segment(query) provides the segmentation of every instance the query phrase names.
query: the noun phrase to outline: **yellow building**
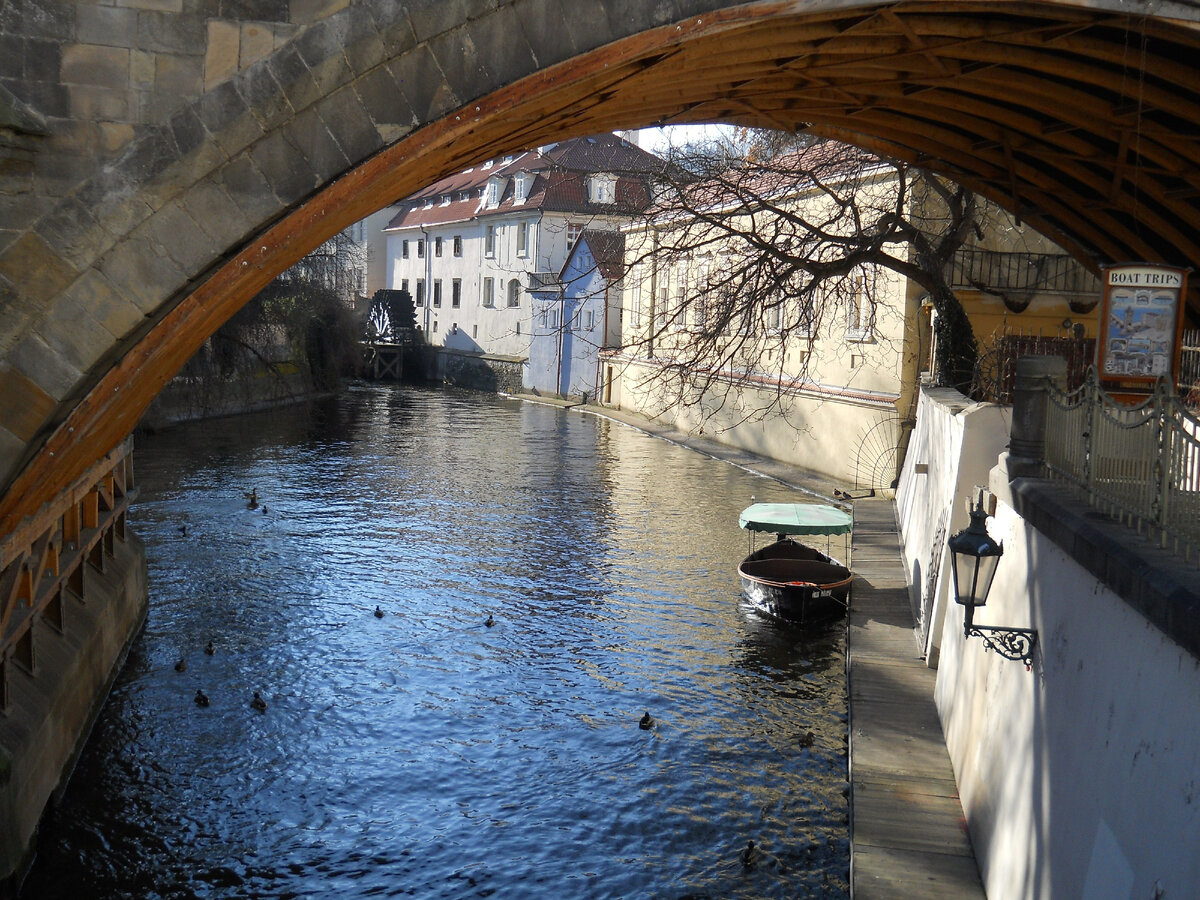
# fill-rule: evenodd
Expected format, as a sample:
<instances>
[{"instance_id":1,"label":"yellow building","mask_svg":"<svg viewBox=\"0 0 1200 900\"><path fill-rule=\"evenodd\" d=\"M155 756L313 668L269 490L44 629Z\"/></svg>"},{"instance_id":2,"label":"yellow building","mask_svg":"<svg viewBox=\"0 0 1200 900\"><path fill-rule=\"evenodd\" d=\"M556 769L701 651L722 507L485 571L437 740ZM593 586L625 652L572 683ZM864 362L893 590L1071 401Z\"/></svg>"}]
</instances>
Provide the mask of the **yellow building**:
<instances>
[{"instance_id":1,"label":"yellow building","mask_svg":"<svg viewBox=\"0 0 1200 900\"><path fill-rule=\"evenodd\" d=\"M845 185L835 185L827 172L816 181L790 182L784 194L767 190L762 208L723 209L719 229L694 224L711 217L702 208L690 219L680 207L627 229L621 349L606 356L602 401L828 477L832 487L885 491L895 486L919 384L930 368L932 330L926 292L916 281L873 261L852 266L840 277L806 282L804 273L786 272L776 293L756 292L752 311L737 301L749 287L752 254L771 252L771 245L744 239L737 233L748 227L758 238L798 248L798 222L819 223L831 234L864 219L864 211L882 219L897 196L898 169L852 151L838 158L847 167ZM1066 289L1094 283L1057 248L992 207L983 207L971 240L955 253L948 275L982 345L1002 328L1056 336L1082 322L1088 335L1094 333L1095 314L1082 314L1098 300L1098 289L1069 294ZM838 188L852 188L858 208L853 216L838 207ZM899 261L909 261L909 246L896 242L883 247ZM800 153L826 152L821 144Z\"/></svg>"}]
</instances>

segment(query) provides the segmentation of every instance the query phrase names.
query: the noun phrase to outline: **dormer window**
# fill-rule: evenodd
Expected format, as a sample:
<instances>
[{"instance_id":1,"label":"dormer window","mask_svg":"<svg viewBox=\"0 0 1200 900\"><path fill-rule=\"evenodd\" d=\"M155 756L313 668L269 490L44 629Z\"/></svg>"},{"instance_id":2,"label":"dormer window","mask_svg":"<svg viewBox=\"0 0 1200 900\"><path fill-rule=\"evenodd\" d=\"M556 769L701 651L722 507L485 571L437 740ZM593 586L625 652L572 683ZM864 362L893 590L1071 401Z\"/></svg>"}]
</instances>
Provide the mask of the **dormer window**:
<instances>
[{"instance_id":1,"label":"dormer window","mask_svg":"<svg viewBox=\"0 0 1200 900\"><path fill-rule=\"evenodd\" d=\"M485 190L485 205L489 208L493 208L499 205L502 193L503 181L499 178L493 178L488 181Z\"/></svg>"},{"instance_id":2,"label":"dormer window","mask_svg":"<svg viewBox=\"0 0 1200 900\"><path fill-rule=\"evenodd\" d=\"M443 206L448 206L451 202L452 196L448 194L442 197L441 204Z\"/></svg>"},{"instance_id":3,"label":"dormer window","mask_svg":"<svg viewBox=\"0 0 1200 900\"><path fill-rule=\"evenodd\" d=\"M615 190L616 180L613 176L605 174L590 175L588 182L588 196L589 202L597 204L615 204Z\"/></svg>"},{"instance_id":4,"label":"dormer window","mask_svg":"<svg viewBox=\"0 0 1200 900\"><path fill-rule=\"evenodd\" d=\"M527 176L525 172L519 172L514 177L514 195L513 202L516 204L522 204L526 200L527 194Z\"/></svg>"}]
</instances>

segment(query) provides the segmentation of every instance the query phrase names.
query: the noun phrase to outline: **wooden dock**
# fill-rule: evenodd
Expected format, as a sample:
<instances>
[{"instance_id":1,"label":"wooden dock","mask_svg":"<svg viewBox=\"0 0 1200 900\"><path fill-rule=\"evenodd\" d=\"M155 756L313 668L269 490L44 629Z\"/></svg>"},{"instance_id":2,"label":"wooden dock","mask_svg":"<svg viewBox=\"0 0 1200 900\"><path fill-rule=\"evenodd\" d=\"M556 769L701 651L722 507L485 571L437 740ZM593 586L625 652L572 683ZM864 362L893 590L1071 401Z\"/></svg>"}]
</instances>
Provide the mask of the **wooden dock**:
<instances>
[{"instance_id":1,"label":"wooden dock","mask_svg":"<svg viewBox=\"0 0 1200 900\"><path fill-rule=\"evenodd\" d=\"M854 900L924 900L985 898L934 701L935 672L919 657L892 501L873 498L854 503L853 564L855 575L850 613L847 655L850 722L851 838L851 894Z\"/></svg>"}]
</instances>

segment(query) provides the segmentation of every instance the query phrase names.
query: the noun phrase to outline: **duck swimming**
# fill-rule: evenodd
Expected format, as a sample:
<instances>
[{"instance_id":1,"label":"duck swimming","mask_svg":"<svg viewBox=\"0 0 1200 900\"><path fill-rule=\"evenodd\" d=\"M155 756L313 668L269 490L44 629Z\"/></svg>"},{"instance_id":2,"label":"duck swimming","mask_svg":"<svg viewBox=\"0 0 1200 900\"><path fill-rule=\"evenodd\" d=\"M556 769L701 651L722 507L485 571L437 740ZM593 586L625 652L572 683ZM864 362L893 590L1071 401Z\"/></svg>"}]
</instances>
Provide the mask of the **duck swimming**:
<instances>
[{"instance_id":1,"label":"duck swimming","mask_svg":"<svg viewBox=\"0 0 1200 900\"><path fill-rule=\"evenodd\" d=\"M174 667L175 671L180 672L186 671L187 667L187 663L185 658L181 657L175 664Z\"/></svg>"},{"instance_id":2,"label":"duck swimming","mask_svg":"<svg viewBox=\"0 0 1200 900\"><path fill-rule=\"evenodd\" d=\"M210 705L210 701L208 697L201 689L197 689L194 699L195 705L202 707L207 707Z\"/></svg>"},{"instance_id":3,"label":"duck swimming","mask_svg":"<svg viewBox=\"0 0 1200 900\"><path fill-rule=\"evenodd\" d=\"M755 841L752 839L749 840L746 848L741 854L741 861L743 866L747 868L753 867L759 858L759 852L755 846Z\"/></svg>"},{"instance_id":4,"label":"duck swimming","mask_svg":"<svg viewBox=\"0 0 1200 900\"><path fill-rule=\"evenodd\" d=\"M383 618L385 614L377 604L374 611L374 616L377 618Z\"/></svg>"},{"instance_id":5,"label":"duck swimming","mask_svg":"<svg viewBox=\"0 0 1200 900\"><path fill-rule=\"evenodd\" d=\"M215 655L215 647L212 641L210 640L204 649L205 655Z\"/></svg>"},{"instance_id":6,"label":"duck swimming","mask_svg":"<svg viewBox=\"0 0 1200 900\"><path fill-rule=\"evenodd\" d=\"M267 703L260 695L258 691L254 691L250 705L252 708L261 712L267 710Z\"/></svg>"},{"instance_id":7,"label":"duck swimming","mask_svg":"<svg viewBox=\"0 0 1200 900\"><path fill-rule=\"evenodd\" d=\"M655 721L651 716L647 710L639 722L639 728L643 730L649 730L654 727Z\"/></svg>"},{"instance_id":8,"label":"duck swimming","mask_svg":"<svg viewBox=\"0 0 1200 900\"><path fill-rule=\"evenodd\" d=\"M492 627L495 625L495 621L492 615L490 613L488 617L484 624L487 627Z\"/></svg>"},{"instance_id":9,"label":"duck swimming","mask_svg":"<svg viewBox=\"0 0 1200 900\"><path fill-rule=\"evenodd\" d=\"M247 507L250 509L258 508L257 491L255 487L252 491L244 494L247 500Z\"/></svg>"}]
</instances>

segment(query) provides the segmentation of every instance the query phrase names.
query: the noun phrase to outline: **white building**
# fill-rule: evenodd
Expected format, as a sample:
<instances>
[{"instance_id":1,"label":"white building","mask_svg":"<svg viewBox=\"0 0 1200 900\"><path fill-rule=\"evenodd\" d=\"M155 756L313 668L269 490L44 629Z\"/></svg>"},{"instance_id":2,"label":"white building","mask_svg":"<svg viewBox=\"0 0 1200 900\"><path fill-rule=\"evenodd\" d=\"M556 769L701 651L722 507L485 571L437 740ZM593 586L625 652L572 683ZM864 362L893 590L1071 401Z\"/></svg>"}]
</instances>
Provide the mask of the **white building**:
<instances>
[{"instance_id":1,"label":"white building","mask_svg":"<svg viewBox=\"0 0 1200 900\"><path fill-rule=\"evenodd\" d=\"M611 133L574 139L484 163L440 181L403 201L386 229L388 288L410 291L417 306L418 323L430 344L522 358L528 357L532 315L528 289L535 284L534 273L559 273L578 236L587 228L613 231L645 209L649 195L643 177L661 166L659 159Z\"/></svg>"},{"instance_id":2,"label":"white building","mask_svg":"<svg viewBox=\"0 0 1200 900\"><path fill-rule=\"evenodd\" d=\"M624 262L624 237L618 233L589 230L576 241L556 282L531 291L533 306L532 338L524 380L525 389L566 397L596 398L603 383L600 371L600 355L603 350L620 346L621 290Z\"/></svg>"}]
</instances>

